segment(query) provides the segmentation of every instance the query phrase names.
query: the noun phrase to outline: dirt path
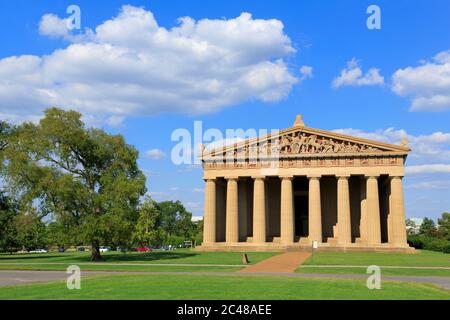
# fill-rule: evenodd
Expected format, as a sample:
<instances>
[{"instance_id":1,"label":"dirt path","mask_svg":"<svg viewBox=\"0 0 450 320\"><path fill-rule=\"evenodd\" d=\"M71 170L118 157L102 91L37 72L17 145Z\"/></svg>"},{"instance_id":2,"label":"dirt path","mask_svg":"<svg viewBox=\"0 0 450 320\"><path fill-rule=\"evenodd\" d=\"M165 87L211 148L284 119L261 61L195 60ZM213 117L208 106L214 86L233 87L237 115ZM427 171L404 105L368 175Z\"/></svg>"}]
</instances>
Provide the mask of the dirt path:
<instances>
[{"instance_id":1,"label":"dirt path","mask_svg":"<svg viewBox=\"0 0 450 320\"><path fill-rule=\"evenodd\" d=\"M277 255L264 260L239 271L241 273L253 273L257 272L280 273L290 273L294 272L296 268L304 262L311 254L306 252L287 252L280 255Z\"/></svg>"}]
</instances>

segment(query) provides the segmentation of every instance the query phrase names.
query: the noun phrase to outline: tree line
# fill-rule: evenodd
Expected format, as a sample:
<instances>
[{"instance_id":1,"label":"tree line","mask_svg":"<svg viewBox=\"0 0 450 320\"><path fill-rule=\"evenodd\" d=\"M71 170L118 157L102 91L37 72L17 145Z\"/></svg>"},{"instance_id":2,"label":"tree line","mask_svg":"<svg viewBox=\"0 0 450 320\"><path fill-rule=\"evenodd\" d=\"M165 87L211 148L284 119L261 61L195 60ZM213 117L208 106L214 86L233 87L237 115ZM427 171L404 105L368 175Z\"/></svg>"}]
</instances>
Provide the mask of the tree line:
<instances>
[{"instance_id":1,"label":"tree line","mask_svg":"<svg viewBox=\"0 0 450 320\"><path fill-rule=\"evenodd\" d=\"M443 212L441 218L437 218L437 224L430 218L425 217L419 227L412 219L407 219L406 222L408 238L408 243L412 246L418 249L423 249L442 252L446 253L450 253L450 212Z\"/></svg>"},{"instance_id":2,"label":"tree line","mask_svg":"<svg viewBox=\"0 0 450 320\"><path fill-rule=\"evenodd\" d=\"M111 245L129 248L134 243L159 245L172 241L193 239L201 233L201 224L192 223L192 216L179 201L156 202L146 196L146 177L137 165L138 151L131 145L127 144L122 135L113 135L97 128L87 128L78 112L52 108L46 110L44 116L37 124L28 122L16 126L0 121L0 249L7 250L18 247L38 247L49 244L60 245L91 244L92 248L91 260L100 260L100 245Z\"/></svg>"}]
</instances>

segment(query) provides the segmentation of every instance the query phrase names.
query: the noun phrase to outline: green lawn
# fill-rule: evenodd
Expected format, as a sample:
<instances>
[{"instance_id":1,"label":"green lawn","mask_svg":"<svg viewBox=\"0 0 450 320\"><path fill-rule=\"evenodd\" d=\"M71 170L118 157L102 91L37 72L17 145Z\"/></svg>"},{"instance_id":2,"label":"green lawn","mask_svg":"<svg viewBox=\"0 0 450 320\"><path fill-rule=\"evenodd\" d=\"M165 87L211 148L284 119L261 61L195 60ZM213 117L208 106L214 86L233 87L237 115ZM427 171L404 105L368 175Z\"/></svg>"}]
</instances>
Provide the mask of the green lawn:
<instances>
[{"instance_id":1,"label":"green lawn","mask_svg":"<svg viewBox=\"0 0 450 320\"><path fill-rule=\"evenodd\" d=\"M412 269L400 268L396 269L388 268L383 268L383 266L420 267L445 267L450 268L450 255L432 251L418 250L413 254L384 253L370 252L318 252L304 262L303 266L299 267L295 272L308 273L351 274L351 273L366 274L366 266L373 265L381 266L382 275L405 275L428 276L450 276L450 270L438 269ZM342 265L361 266L360 268L356 267L336 268L328 267L324 268L306 267L309 265Z\"/></svg>"},{"instance_id":2,"label":"green lawn","mask_svg":"<svg viewBox=\"0 0 450 320\"><path fill-rule=\"evenodd\" d=\"M450 291L438 288L430 285L383 281L381 290L368 290L364 281L358 280L302 279L295 278L271 277L205 276L185 275L165 276L161 275L123 276L99 276L82 280L80 290L68 290L64 282L49 283L0 288L0 299L231 299L235 300L246 299L445 299L450 300Z\"/></svg>"},{"instance_id":3,"label":"green lawn","mask_svg":"<svg viewBox=\"0 0 450 320\"><path fill-rule=\"evenodd\" d=\"M99 262L90 262L90 253L73 253L69 252L63 253L31 254L0 254L0 269L29 270L65 270L67 266L72 264L79 265L82 270L105 271L237 271L243 266L242 257L242 253L236 252L198 252L187 249L182 249L174 251L163 251L144 253L119 253L113 252L103 253L103 260ZM272 256L277 253L263 252L249 252L248 256L251 264L255 263ZM208 265L233 265L233 267L227 266L195 266L199 264ZM192 264L192 266L169 266L172 264ZM151 266L151 264L166 264L167 266Z\"/></svg>"}]
</instances>

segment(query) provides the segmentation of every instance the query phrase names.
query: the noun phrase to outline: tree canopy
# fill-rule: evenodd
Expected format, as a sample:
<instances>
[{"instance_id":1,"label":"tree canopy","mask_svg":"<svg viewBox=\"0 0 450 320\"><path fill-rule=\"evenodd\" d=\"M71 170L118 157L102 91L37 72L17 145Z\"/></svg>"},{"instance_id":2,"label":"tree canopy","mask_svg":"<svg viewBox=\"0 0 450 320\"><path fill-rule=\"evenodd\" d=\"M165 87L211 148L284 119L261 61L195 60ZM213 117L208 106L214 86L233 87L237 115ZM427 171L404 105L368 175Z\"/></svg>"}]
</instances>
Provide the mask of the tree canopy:
<instances>
[{"instance_id":1,"label":"tree canopy","mask_svg":"<svg viewBox=\"0 0 450 320\"><path fill-rule=\"evenodd\" d=\"M92 243L92 260L100 259L99 244L105 242L120 244L129 242L137 217L137 208L140 198L145 192L145 176L139 169L137 164L138 152L133 146L126 144L122 135L111 135L100 129L84 127L80 113L53 108L46 110L44 118L40 120L39 124L25 123L15 128L6 150L7 164L5 173L8 184L21 200L21 205L25 207L38 206L41 214L58 216L74 225L78 225L84 240Z\"/></svg>"}]
</instances>

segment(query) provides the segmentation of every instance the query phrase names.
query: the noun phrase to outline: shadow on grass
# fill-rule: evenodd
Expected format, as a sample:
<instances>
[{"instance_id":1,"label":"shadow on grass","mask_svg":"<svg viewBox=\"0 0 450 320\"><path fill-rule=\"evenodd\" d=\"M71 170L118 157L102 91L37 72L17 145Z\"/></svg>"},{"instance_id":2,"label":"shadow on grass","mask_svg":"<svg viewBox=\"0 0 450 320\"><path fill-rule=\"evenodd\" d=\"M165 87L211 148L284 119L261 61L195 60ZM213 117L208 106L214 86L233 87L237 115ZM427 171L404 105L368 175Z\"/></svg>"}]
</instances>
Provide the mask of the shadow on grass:
<instances>
[{"instance_id":1,"label":"shadow on grass","mask_svg":"<svg viewBox=\"0 0 450 320\"><path fill-rule=\"evenodd\" d=\"M166 252L151 252L149 253L141 253L135 254L137 253L130 254L124 253L126 254L110 254L102 256L102 261L107 262L133 262L138 261L143 262L147 262L163 260L170 260L184 258L190 258L198 255L195 253L188 253Z\"/></svg>"},{"instance_id":2,"label":"shadow on grass","mask_svg":"<svg viewBox=\"0 0 450 320\"><path fill-rule=\"evenodd\" d=\"M180 259L187 258L191 258L198 255L197 253L187 252L166 252L133 253L112 253L102 254L102 259L98 262L149 262ZM33 263L33 260L41 262L90 262L90 252L86 252L82 253L69 253L33 255L22 254L4 255L0 255L0 265L2 260L3 261L13 260Z\"/></svg>"},{"instance_id":3,"label":"shadow on grass","mask_svg":"<svg viewBox=\"0 0 450 320\"><path fill-rule=\"evenodd\" d=\"M35 254L17 254L13 253L15 254L1 254L0 257L0 262L6 260L22 260L43 259L55 258L57 259L64 258L61 254L57 255L39 254L33 255ZM76 256L72 256L73 259Z\"/></svg>"}]
</instances>

